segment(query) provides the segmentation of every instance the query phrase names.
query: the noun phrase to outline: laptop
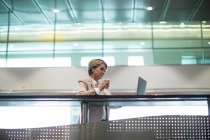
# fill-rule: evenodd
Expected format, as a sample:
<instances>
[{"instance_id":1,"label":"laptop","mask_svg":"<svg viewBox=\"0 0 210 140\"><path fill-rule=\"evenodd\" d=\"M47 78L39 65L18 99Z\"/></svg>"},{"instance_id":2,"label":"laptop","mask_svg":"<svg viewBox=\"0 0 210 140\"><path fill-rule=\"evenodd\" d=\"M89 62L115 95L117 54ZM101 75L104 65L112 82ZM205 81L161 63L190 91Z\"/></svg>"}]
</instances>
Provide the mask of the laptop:
<instances>
[{"instance_id":1,"label":"laptop","mask_svg":"<svg viewBox=\"0 0 210 140\"><path fill-rule=\"evenodd\" d=\"M137 90L137 95L146 95L146 89L147 81L140 77L138 77L138 81Z\"/></svg>"}]
</instances>

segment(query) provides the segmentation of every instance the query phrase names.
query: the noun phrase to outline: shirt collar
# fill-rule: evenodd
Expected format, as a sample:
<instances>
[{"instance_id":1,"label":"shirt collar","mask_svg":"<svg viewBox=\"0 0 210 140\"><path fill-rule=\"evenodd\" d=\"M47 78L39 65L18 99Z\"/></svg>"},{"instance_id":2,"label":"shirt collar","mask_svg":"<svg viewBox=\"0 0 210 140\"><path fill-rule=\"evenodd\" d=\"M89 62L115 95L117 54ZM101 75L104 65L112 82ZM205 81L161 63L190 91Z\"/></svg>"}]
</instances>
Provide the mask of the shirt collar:
<instances>
[{"instance_id":1,"label":"shirt collar","mask_svg":"<svg viewBox=\"0 0 210 140\"><path fill-rule=\"evenodd\" d=\"M94 85L97 85L99 82L95 80L91 77L90 78Z\"/></svg>"}]
</instances>

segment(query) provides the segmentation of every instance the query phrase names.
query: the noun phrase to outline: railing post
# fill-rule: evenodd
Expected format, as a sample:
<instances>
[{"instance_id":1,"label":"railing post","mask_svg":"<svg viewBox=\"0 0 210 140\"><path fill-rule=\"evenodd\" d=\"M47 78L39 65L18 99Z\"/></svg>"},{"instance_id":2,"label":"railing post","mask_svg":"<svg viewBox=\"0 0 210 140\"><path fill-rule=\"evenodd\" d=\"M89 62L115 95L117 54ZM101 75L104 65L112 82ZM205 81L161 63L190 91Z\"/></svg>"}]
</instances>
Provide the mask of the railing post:
<instances>
[{"instance_id":1,"label":"railing post","mask_svg":"<svg viewBox=\"0 0 210 140\"><path fill-rule=\"evenodd\" d=\"M89 104L86 102L81 102L81 124L85 124L89 122Z\"/></svg>"},{"instance_id":2,"label":"railing post","mask_svg":"<svg viewBox=\"0 0 210 140\"><path fill-rule=\"evenodd\" d=\"M210 116L210 99L208 97L207 101L208 107L208 116Z\"/></svg>"}]
</instances>

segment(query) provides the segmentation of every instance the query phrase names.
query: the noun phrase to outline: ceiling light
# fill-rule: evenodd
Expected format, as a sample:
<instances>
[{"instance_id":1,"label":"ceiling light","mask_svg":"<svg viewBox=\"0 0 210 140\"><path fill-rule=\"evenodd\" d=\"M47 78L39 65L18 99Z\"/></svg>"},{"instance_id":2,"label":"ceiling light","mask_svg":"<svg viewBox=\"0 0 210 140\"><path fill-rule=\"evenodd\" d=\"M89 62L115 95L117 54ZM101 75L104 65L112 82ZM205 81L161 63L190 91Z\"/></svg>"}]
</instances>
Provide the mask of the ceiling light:
<instances>
[{"instance_id":1,"label":"ceiling light","mask_svg":"<svg viewBox=\"0 0 210 140\"><path fill-rule=\"evenodd\" d=\"M22 30L18 27L15 27L14 30L18 31Z\"/></svg>"},{"instance_id":2,"label":"ceiling light","mask_svg":"<svg viewBox=\"0 0 210 140\"><path fill-rule=\"evenodd\" d=\"M147 7L147 10L150 11L154 9L150 6L151 7Z\"/></svg>"},{"instance_id":3,"label":"ceiling light","mask_svg":"<svg viewBox=\"0 0 210 140\"><path fill-rule=\"evenodd\" d=\"M210 42L207 43L210 45Z\"/></svg>"},{"instance_id":4,"label":"ceiling light","mask_svg":"<svg viewBox=\"0 0 210 140\"><path fill-rule=\"evenodd\" d=\"M180 27L185 27L185 25L186 24L182 23L181 22Z\"/></svg>"},{"instance_id":5,"label":"ceiling light","mask_svg":"<svg viewBox=\"0 0 210 140\"><path fill-rule=\"evenodd\" d=\"M143 46L144 44L145 46L145 42L144 42L139 43Z\"/></svg>"},{"instance_id":6,"label":"ceiling light","mask_svg":"<svg viewBox=\"0 0 210 140\"><path fill-rule=\"evenodd\" d=\"M74 43L73 46L76 46L74 47L78 46L78 43Z\"/></svg>"},{"instance_id":7,"label":"ceiling light","mask_svg":"<svg viewBox=\"0 0 210 140\"><path fill-rule=\"evenodd\" d=\"M144 25L140 24L136 27L143 28L143 26Z\"/></svg>"},{"instance_id":8,"label":"ceiling light","mask_svg":"<svg viewBox=\"0 0 210 140\"><path fill-rule=\"evenodd\" d=\"M203 21L201 22L205 24L206 22L207 21Z\"/></svg>"},{"instance_id":9,"label":"ceiling light","mask_svg":"<svg viewBox=\"0 0 210 140\"><path fill-rule=\"evenodd\" d=\"M58 13L60 11L58 9L54 9L53 11L54 13Z\"/></svg>"},{"instance_id":10,"label":"ceiling light","mask_svg":"<svg viewBox=\"0 0 210 140\"><path fill-rule=\"evenodd\" d=\"M166 24L168 22L164 21L161 21L158 23L162 24Z\"/></svg>"}]
</instances>

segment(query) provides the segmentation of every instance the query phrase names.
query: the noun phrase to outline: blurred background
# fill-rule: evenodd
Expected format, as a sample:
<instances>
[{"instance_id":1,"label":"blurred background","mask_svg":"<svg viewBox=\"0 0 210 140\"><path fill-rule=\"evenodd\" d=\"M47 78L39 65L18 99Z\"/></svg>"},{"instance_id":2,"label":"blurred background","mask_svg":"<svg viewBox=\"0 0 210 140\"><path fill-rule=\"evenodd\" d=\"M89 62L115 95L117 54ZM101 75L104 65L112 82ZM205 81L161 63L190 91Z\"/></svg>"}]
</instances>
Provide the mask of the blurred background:
<instances>
[{"instance_id":1,"label":"blurred background","mask_svg":"<svg viewBox=\"0 0 210 140\"><path fill-rule=\"evenodd\" d=\"M106 60L110 66L131 66L175 64L179 64L183 65L190 64L210 64L210 21L210 0L114 0L0 0L0 67L62 67L85 66L90 59L94 57L100 57Z\"/></svg>"}]
</instances>

